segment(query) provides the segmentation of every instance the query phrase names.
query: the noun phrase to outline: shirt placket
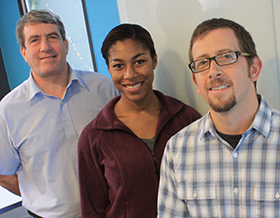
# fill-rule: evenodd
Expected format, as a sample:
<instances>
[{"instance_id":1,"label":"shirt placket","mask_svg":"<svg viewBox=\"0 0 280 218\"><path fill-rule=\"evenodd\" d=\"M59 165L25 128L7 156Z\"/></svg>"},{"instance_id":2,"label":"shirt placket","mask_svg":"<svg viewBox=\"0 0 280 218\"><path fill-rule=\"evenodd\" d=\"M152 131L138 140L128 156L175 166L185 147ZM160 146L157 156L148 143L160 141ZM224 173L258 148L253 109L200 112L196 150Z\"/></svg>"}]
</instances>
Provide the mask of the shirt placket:
<instances>
[{"instance_id":1,"label":"shirt placket","mask_svg":"<svg viewBox=\"0 0 280 218\"><path fill-rule=\"evenodd\" d=\"M66 101L62 100L61 103L61 113L62 125L64 126L65 134L67 138L67 140L66 141L69 146L74 147L76 148L77 144L78 138L73 121L71 115L68 103Z\"/></svg>"},{"instance_id":2,"label":"shirt placket","mask_svg":"<svg viewBox=\"0 0 280 218\"><path fill-rule=\"evenodd\" d=\"M233 210L232 213L232 217L240 217L241 215L241 208L240 208L242 203L241 198L242 191L241 188L241 181L240 181L242 176L240 163L239 159L239 155L237 150L234 150L232 154L231 162L232 182L231 180L232 185L231 189L232 193L232 206Z\"/></svg>"}]
</instances>

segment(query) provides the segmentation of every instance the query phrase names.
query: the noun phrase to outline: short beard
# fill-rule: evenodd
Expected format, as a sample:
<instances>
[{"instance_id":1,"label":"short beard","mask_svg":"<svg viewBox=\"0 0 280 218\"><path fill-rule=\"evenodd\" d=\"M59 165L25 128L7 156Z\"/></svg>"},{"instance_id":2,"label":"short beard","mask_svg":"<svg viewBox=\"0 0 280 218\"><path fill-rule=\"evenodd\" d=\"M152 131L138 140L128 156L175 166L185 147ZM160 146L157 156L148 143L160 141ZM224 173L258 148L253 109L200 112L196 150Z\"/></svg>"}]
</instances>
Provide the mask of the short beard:
<instances>
[{"instance_id":1,"label":"short beard","mask_svg":"<svg viewBox=\"0 0 280 218\"><path fill-rule=\"evenodd\" d=\"M216 104L216 105L210 100L209 104L212 109L216 112L220 113L223 112L227 112L231 110L236 104L236 100L235 96L232 96L224 105L220 106Z\"/></svg>"}]
</instances>

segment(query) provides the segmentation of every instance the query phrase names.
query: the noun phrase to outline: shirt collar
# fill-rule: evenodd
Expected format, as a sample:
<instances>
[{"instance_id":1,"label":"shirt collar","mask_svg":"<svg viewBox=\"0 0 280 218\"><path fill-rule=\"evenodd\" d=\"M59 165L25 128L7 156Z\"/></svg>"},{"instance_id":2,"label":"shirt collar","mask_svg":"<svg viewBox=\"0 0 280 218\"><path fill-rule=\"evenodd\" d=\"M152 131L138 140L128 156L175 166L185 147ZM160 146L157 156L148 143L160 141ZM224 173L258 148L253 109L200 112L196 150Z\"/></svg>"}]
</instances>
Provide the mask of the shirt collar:
<instances>
[{"instance_id":1,"label":"shirt collar","mask_svg":"<svg viewBox=\"0 0 280 218\"><path fill-rule=\"evenodd\" d=\"M216 130L213 123L210 115L210 111L208 111L208 113L202 117L201 122L201 126L202 126L200 134L199 133L200 137L198 138L202 139L202 138L207 136L207 134L209 134L214 135L216 131Z\"/></svg>"},{"instance_id":2,"label":"shirt collar","mask_svg":"<svg viewBox=\"0 0 280 218\"><path fill-rule=\"evenodd\" d=\"M73 70L71 66L68 63L69 75L69 82L67 87L71 86L71 85L75 80L79 82L77 83L81 84L79 85L85 88L87 88L87 87L80 75L77 70Z\"/></svg>"},{"instance_id":3,"label":"shirt collar","mask_svg":"<svg viewBox=\"0 0 280 218\"><path fill-rule=\"evenodd\" d=\"M259 108L252 123L250 127L246 132L250 131L250 130L254 129L262 134L267 138L270 130L271 124L272 109L266 101L261 95L258 95L260 102ZM200 139L207 136L207 134L211 134L212 136L217 135L216 130L210 115L209 111L202 119L202 126L200 135Z\"/></svg>"},{"instance_id":4,"label":"shirt collar","mask_svg":"<svg viewBox=\"0 0 280 218\"><path fill-rule=\"evenodd\" d=\"M271 126L272 110L273 110L262 96L260 96L260 105L257 113L252 123L251 128L254 128L266 137L268 137L268 136Z\"/></svg>"},{"instance_id":5,"label":"shirt collar","mask_svg":"<svg viewBox=\"0 0 280 218\"><path fill-rule=\"evenodd\" d=\"M27 81L27 92L26 101L28 101L35 97L37 94L42 93L44 96L45 94L44 92L35 81L32 75L31 70L30 73L29 77ZM68 89L73 83L73 81L78 81L79 85L83 87L87 88L84 82L80 76L75 70L73 70L71 66L67 63L68 64L69 80L67 87Z\"/></svg>"}]
</instances>

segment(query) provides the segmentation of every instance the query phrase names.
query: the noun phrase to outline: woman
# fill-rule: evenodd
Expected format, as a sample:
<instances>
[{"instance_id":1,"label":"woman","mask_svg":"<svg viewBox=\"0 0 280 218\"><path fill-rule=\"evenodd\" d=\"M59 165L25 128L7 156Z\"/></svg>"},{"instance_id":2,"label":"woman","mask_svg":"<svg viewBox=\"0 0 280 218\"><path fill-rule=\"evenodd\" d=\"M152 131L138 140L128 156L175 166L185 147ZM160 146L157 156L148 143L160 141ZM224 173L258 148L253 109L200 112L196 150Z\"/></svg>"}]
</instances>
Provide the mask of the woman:
<instances>
[{"instance_id":1,"label":"woman","mask_svg":"<svg viewBox=\"0 0 280 218\"><path fill-rule=\"evenodd\" d=\"M115 86L120 91L121 95L113 99L82 132L79 142L78 152L79 156L79 170L82 217L109 217L116 218L120 217L147 218L157 216L157 197L160 163L167 140L182 128L200 117L199 113L192 108L173 98L165 96L161 92L153 90L152 85L154 78L153 72L157 64L157 57L152 39L149 33L139 25L127 24L121 24L110 31L103 43L102 53Z\"/></svg>"}]
</instances>

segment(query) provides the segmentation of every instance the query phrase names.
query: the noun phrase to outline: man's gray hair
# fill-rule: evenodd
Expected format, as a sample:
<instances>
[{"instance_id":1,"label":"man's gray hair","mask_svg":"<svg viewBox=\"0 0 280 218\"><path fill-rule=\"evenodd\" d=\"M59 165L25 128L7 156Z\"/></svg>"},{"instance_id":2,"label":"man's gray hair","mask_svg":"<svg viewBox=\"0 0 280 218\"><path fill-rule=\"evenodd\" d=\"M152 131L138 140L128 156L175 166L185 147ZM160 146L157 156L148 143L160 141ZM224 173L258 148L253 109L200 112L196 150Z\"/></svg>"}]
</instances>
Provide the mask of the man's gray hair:
<instances>
[{"instance_id":1,"label":"man's gray hair","mask_svg":"<svg viewBox=\"0 0 280 218\"><path fill-rule=\"evenodd\" d=\"M24 41L25 41L23 32L24 26L28 24L33 25L31 24L45 23L56 24L59 28L59 30L63 40L63 42L66 38L65 28L59 16L55 14L49 10L41 9L37 9L39 10L32 10L21 17L17 24L16 31L16 35L18 43L21 47L25 48L25 46Z\"/></svg>"}]
</instances>

